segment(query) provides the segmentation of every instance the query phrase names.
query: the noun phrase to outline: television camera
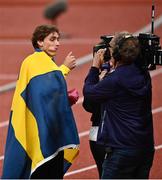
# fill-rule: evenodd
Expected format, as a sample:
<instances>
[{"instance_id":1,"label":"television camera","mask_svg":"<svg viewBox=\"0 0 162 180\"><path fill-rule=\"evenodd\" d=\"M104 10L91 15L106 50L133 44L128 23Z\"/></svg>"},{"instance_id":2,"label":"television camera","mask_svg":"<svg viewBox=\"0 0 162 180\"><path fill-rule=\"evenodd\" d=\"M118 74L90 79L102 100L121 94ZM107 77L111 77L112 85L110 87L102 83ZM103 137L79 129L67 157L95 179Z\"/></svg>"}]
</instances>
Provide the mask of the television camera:
<instances>
[{"instance_id":1,"label":"television camera","mask_svg":"<svg viewBox=\"0 0 162 180\"><path fill-rule=\"evenodd\" d=\"M152 20L151 33L141 33L137 36L136 37L138 38L140 46L140 54L137 60L138 65L143 69L152 70L156 69L156 65L162 65L162 50L160 44L160 37L154 34L154 5L152 5ZM109 44L111 40L113 37L113 35L104 35L100 37L102 41L93 47L93 54L99 50L100 49L106 49L104 56L104 62L108 62L111 58L110 50L110 46Z\"/></svg>"}]
</instances>

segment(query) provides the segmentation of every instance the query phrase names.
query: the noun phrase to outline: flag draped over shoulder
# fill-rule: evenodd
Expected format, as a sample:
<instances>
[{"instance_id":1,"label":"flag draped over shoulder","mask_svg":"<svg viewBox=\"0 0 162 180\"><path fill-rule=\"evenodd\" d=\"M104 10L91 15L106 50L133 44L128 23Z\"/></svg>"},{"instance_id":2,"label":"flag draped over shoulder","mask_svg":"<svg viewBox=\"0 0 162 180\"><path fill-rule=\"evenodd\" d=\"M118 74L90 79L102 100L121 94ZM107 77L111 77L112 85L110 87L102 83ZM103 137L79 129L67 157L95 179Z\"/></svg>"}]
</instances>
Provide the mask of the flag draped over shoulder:
<instances>
[{"instance_id":1,"label":"flag draped over shoulder","mask_svg":"<svg viewBox=\"0 0 162 180\"><path fill-rule=\"evenodd\" d=\"M27 57L22 64L13 99L11 110L10 120L6 144L5 155L2 178L12 179L29 178L34 171L41 165L55 157L59 151L64 150L64 155L65 163L64 172L66 172L70 165L78 154L79 138L72 111L68 101L66 83L60 70L47 54L43 52L35 52L35 53Z\"/></svg>"}]
</instances>

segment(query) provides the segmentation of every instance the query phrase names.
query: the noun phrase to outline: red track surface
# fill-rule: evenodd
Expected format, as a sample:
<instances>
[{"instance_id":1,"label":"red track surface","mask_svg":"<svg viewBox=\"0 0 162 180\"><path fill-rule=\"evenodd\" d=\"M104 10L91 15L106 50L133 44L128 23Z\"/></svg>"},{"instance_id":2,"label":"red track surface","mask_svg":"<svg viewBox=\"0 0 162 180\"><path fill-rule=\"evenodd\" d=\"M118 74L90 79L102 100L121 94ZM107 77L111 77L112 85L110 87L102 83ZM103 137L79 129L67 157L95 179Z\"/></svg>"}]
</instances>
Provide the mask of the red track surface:
<instances>
[{"instance_id":1,"label":"red track surface","mask_svg":"<svg viewBox=\"0 0 162 180\"><path fill-rule=\"evenodd\" d=\"M71 38L63 40L58 53L58 63L60 64L67 53L72 50L76 57L81 57L91 53L93 45L99 41L100 34L113 34L118 31L125 30L132 32L136 32L145 26L150 23L151 5L151 0L89 0L69 0L69 10L60 17L58 21L58 25L61 31L69 34ZM43 18L43 10L46 5L52 1L48 0L15 0L12 2L8 0L0 0L0 86L15 80L14 77L9 79L9 75L17 75L22 61L27 55L33 51L30 41L31 34L33 30L37 25L49 22ZM90 152L88 142L88 137L87 135L80 138L81 143L80 148L80 154L68 172L70 172L94 165L94 161ZM84 79L91 64L92 63L87 63L73 70L67 78L67 81L69 89L74 87L78 89L81 97L82 97L82 90ZM84 111L80 103L73 106L74 115L75 115L79 133L89 130L90 124L89 117L91 115ZM1 124L8 119L9 115L13 91L9 91L4 93L0 94L0 122ZM162 75L160 74L152 78L153 82L153 109L162 107L162 98L161 94L162 90ZM162 112L154 113L154 123L155 145L159 147L162 145L162 137L161 139L162 126L161 122L162 118ZM150 176L150 178L162 178L161 164L162 162L162 148L156 150L154 162ZM73 178L77 179L88 178L98 178L96 167L85 171L66 176L65 177L66 179ZM7 131L7 126L3 127L0 127L0 156L3 156L5 142ZM155 0L156 18L161 15L162 9L162 0ZM162 25L155 30L155 34L156 34L162 37ZM1 173L3 160L0 160L0 175ZM2 78L6 74L7 78Z\"/></svg>"}]
</instances>

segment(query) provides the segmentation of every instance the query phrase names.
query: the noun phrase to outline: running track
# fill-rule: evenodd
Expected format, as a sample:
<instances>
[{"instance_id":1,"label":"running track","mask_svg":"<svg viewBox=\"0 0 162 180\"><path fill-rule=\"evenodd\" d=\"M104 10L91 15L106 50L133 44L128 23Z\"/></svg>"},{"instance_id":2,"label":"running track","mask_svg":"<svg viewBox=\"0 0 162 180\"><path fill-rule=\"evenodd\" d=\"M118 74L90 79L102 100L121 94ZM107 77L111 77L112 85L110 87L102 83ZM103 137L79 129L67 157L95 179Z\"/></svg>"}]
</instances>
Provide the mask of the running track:
<instances>
[{"instance_id":1,"label":"running track","mask_svg":"<svg viewBox=\"0 0 162 180\"><path fill-rule=\"evenodd\" d=\"M88 132L90 125L90 114L84 111L81 104L82 102L82 90L84 79L91 64L92 54L92 46L99 41L99 36L103 34L112 34L117 31L127 30L136 34L140 32L148 32L150 28L149 24L151 19L150 14L151 4L151 0L69 0L69 10L59 18L58 25L62 32L68 33L72 38L62 40L62 45L59 50L57 59L59 64L68 52L72 50L75 55L78 59L78 66L67 78L68 88L70 89L74 87L78 89L80 94L80 99L78 104L74 105L73 109L79 132L81 144L80 147L80 154L64 178L68 179L83 179L98 178L95 164L90 152L88 142ZM33 30L36 25L49 22L43 18L42 12L45 6L52 1L48 0L22 0L14 0L12 3L8 0L0 0L0 73L0 175L2 170L4 148L7 131L8 120L11 102L13 94L13 90L21 62L25 56L32 52L32 48L30 42L30 37ZM162 178L161 164L162 160L162 137L161 139L162 126L161 122L162 118L162 95L161 97L162 87L161 83L162 77L162 67L160 67L156 70L151 72L153 87L153 105L154 123L155 145L156 150L154 162L150 177L155 179ZM162 4L161 0L155 0L156 10L155 15L156 19L155 24L155 34L159 35L162 39Z\"/></svg>"}]
</instances>

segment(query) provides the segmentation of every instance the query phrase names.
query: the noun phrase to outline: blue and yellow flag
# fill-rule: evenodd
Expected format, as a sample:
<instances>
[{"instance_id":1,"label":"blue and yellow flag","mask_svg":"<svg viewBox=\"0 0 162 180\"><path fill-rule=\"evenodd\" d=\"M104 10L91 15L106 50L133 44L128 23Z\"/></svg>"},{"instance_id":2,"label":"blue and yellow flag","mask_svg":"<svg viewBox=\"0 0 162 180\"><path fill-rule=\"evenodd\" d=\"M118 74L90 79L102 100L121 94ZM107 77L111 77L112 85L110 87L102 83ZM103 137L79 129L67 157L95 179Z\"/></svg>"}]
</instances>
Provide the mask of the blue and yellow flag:
<instances>
[{"instance_id":1,"label":"blue and yellow flag","mask_svg":"<svg viewBox=\"0 0 162 180\"><path fill-rule=\"evenodd\" d=\"M27 57L22 64L13 99L11 110L10 120L6 145L2 179L3 178L12 179L29 178L34 171L41 165L55 157L59 151L64 150L65 167L63 172L66 172L70 165L78 154L79 138L74 118L68 99L66 83L62 73L59 68L45 52L36 52L35 53Z\"/></svg>"}]
</instances>

